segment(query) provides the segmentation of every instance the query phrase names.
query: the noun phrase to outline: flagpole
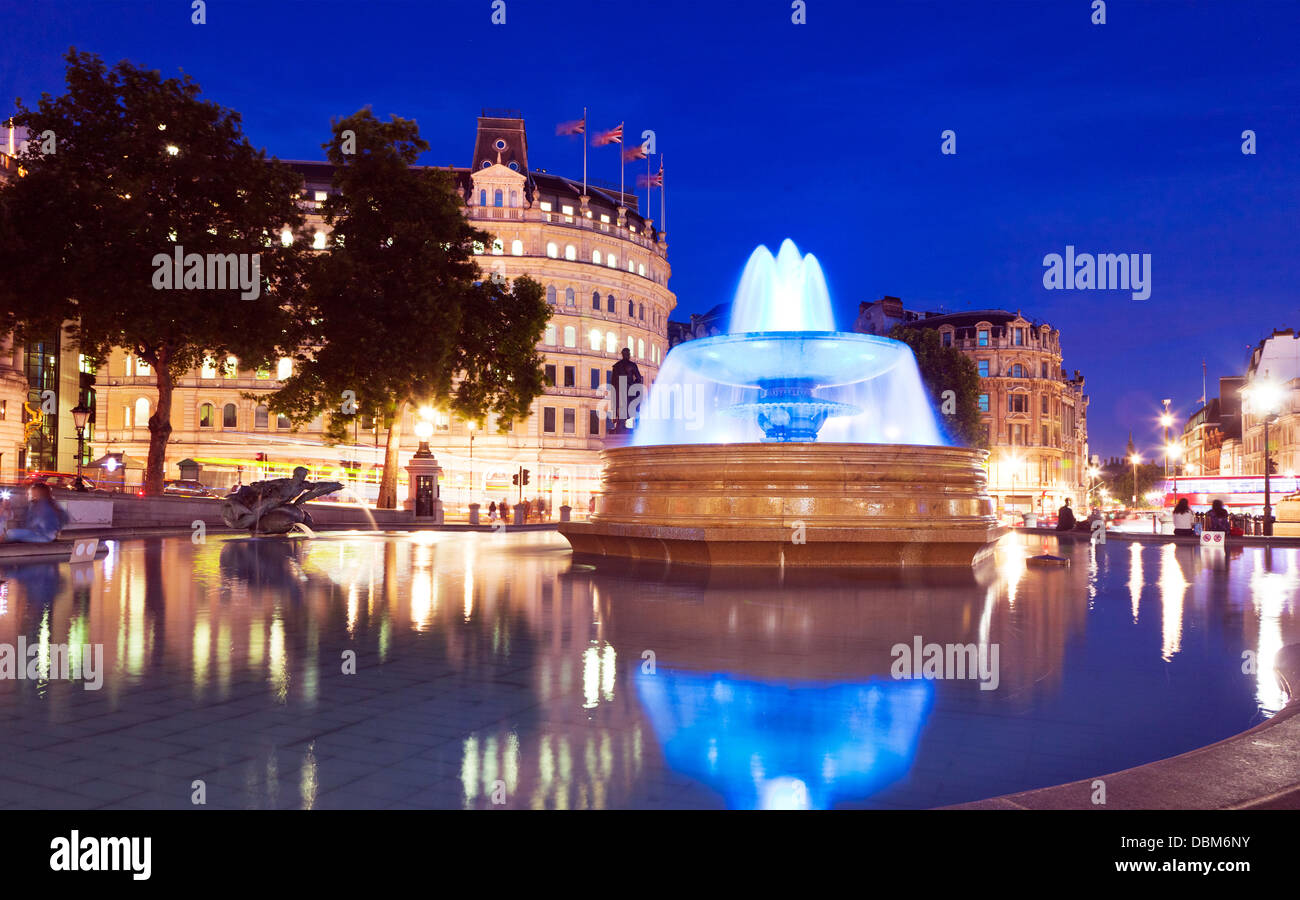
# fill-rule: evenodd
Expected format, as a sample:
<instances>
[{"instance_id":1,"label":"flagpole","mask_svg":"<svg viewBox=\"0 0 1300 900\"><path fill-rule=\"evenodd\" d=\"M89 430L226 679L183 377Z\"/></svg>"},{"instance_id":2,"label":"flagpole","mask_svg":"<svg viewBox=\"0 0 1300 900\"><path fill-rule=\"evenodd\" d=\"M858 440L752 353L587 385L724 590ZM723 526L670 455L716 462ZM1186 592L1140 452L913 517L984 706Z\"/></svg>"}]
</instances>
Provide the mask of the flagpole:
<instances>
[{"instance_id":1,"label":"flagpole","mask_svg":"<svg viewBox=\"0 0 1300 900\"><path fill-rule=\"evenodd\" d=\"M661 168L660 166L661 178L660 188L661 194L661 206L660 229L662 232L666 232L666 205L665 200L666 180L666 176L663 176L664 168L664 156L661 152Z\"/></svg>"},{"instance_id":2,"label":"flagpole","mask_svg":"<svg viewBox=\"0 0 1300 900\"><path fill-rule=\"evenodd\" d=\"M650 212L651 195L650 174L650 168L651 164L650 159L650 154L646 153L647 171L647 199L646 206L643 211L643 219L648 212Z\"/></svg>"},{"instance_id":3,"label":"flagpole","mask_svg":"<svg viewBox=\"0 0 1300 900\"><path fill-rule=\"evenodd\" d=\"M623 158L624 152L624 146L621 140L619 142L620 164L620 205L625 207L626 201L624 196L625 190L625 180L624 176L625 170L625 162ZM620 123L620 130L621 130L626 123Z\"/></svg>"},{"instance_id":4,"label":"flagpole","mask_svg":"<svg viewBox=\"0 0 1300 900\"><path fill-rule=\"evenodd\" d=\"M587 108L584 106L583 123L581 138L583 146L583 195L587 196L587 139L585 131L585 127L587 118Z\"/></svg>"}]
</instances>

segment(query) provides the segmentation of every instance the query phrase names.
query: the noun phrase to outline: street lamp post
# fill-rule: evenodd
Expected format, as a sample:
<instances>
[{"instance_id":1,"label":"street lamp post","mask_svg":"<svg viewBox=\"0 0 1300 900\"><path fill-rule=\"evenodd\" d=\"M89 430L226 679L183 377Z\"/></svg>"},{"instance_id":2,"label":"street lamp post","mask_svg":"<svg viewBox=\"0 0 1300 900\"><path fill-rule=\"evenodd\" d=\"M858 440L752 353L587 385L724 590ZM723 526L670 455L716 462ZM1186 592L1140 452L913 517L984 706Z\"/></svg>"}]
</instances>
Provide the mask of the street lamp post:
<instances>
[{"instance_id":1,"label":"street lamp post","mask_svg":"<svg viewBox=\"0 0 1300 900\"><path fill-rule=\"evenodd\" d=\"M1170 429L1174 420L1169 410L1171 399L1163 399L1164 411L1160 419L1161 424L1164 428L1164 441L1166 449L1164 464L1164 472L1166 479L1169 475L1169 461L1168 448L1170 444Z\"/></svg>"},{"instance_id":2,"label":"street lamp post","mask_svg":"<svg viewBox=\"0 0 1300 900\"><path fill-rule=\"evenodd\" d=\"M71 410L78 441L77 458L77 475L75 489L79 491L85 491L83 476L84 442L85 430L91 411L84 403L80 403Z\"/></svg>"},{"instance_id":3,"label":"street lamp post","mask_svg":"<svg viewBox=\"0 0 1300 900\"><path fill-rule=\"evenodd\" d=\"M1263 462L1264 474L1264 536L1272 536L1273 530L1271 498L1269 441L1269 422L1275 415L1282 401L1282 388L1268 379L1254 380L1243 392L1249 399L1252 412L1261 417L1263 424L1264 458Z\"/></svg>"},{"instance_id":4,"label":"street lamp post","mask_svg":"<svg viewBox=\"0 0 1300 900\"><path fill-rule=\"evenodd\" d=\"M473 456L476 427L476 423L472 421L468 422L469 438L469 503L475 503L475 499L473 463Z\"/></svg>"},{"instance_id":5,"label":"street lamp post","mask_svg":"<svg viewBox=\"0 0 1300 900\"><path fill-rule=\"evenodd\" d=\"M1135 453L1130 456L1130 461L1132 465L1133 485L1132 503L1136 506L1137 477L1136 470L1138 463L1141 462L1141 456Z\"/></svg>"}]
</instances>

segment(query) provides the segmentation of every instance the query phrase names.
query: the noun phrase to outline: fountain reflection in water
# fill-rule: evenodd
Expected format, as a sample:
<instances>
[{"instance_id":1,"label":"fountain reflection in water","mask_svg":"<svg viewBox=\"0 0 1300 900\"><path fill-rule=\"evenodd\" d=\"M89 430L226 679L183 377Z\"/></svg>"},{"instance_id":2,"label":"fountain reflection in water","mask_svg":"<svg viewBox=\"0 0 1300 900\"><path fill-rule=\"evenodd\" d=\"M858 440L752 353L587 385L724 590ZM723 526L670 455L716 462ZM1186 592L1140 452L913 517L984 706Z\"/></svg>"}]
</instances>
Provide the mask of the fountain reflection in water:
<instances>
[{"instance_id":1,"label":"fountain reflection in water","mask_svg":"<svg viewBox=\"0 0 1300 900\"><path fill-rule=\"evenodd\" d=\"M635 445L783 442L788 441L946 445L910 349L899 341L853 333L837 332L824 275L814 255L802 255L792 241L785 240L775 258L765 246L757 247L746 265L733 304L729 333L683 343L668 354L648 398L640 407Z\"/></svg>"}]
</instances>

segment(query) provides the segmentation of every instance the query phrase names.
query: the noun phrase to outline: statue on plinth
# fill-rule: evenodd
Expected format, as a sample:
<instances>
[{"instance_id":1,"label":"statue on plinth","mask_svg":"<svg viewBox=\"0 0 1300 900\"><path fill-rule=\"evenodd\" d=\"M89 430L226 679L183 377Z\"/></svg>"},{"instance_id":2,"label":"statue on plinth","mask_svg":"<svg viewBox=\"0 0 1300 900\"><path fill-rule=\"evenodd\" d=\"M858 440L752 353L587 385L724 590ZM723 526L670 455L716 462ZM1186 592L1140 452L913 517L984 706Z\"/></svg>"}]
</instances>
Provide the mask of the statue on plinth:
<instances>
[{"instance_id":1,"label":"statue on plinth","mask_svg":"<svg viewBox=\"0 0 1300 900\"><path fill-rule=\"evenodd\" d=\"M240 487L225 498L222 507L222 518L228 526L247 529L251 534L286 534L297 524L312 525L312 518L303 506L307 501L341 490L343 486L340 482L307 482L308 470L300 465L294 469L293 477L259 481Z\"/></svg>"},{"instance_id":2,"label":"statue on plinth","mask_svg":"<svg viewBox=\"0 0 1300 900\"><path fill-rule=\"evenodd\" d=\"M636 416L629 414L631 400L640 398L643 393L643 378L636 363L631 360L630 348L624 347L620 358L612 367L613 388L617 402L612 413L612 420L607 433L616 434L627 433L630 429L627 423Z\"/></svg>"}]
</instances>

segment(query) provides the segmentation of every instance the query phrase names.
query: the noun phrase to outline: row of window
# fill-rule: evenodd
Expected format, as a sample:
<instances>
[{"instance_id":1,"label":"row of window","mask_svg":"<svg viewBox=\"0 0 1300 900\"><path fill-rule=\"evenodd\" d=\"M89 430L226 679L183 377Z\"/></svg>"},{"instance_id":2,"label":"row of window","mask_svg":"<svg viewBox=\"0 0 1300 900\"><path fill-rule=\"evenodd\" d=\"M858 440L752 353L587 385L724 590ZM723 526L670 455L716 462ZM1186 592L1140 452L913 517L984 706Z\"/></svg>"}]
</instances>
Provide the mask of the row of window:
<instances>
[{"instance_id":1,"label":"row of window","mask_svg":"<svg viewBox=\"0 0 1300 900\"><path fill-rule=\"evenodd\" d=\"M643 322L647 320L645 304L628 299L627 304L627 318L636 318ZM565 289L564 296L564 306L576 308L576 291L570 287ZM555 306L558 301L558 293L554 285L547 285L545 294L547 303ZM602 299L599 291L593 291L591 295L591 310L596 311L602 311ZM605 299L605 305L604 310L608 313L616 313L616 301L613 294L608 294ZM662 315L652 307L650 313L650 322L653 327L660 327L662 323Z\"/></svg>"},{"instance_id":2,"label":"row of window","mask_svg":"<svg viewBox=\"0 0 1300 900\"><path fill-rule=\"evenodd\" d=\"M603 265L608 268L615 269L619 267L618 254L607 251L603 253L599 250L592 250L591 262L596 265ZM645 278L647 269L644 263L638 263L628 257L627 271ZM490 249L491 255L505 255L506 249L504 239L497 238L492 241ZM510 256L525 256L523 240L515 239L510 242ZM577 261L578 248L573 244L566 244L563 250L563 258L569 261ZM551 241L546 244L546 257L560 259L561 251L558 243ZM489 249L477 241L474 246L475 254L483 254Z\"/></svg>"},{"instance_id":3,"label":"row of window","mask_svg":"<svg viewBox=\"0 0 1300 900\"><path fill-rule=\"evenodd\" d=\"M1003 377L1020 378L1031 378L1030 369L1021 363L1013 363ZM980 377L985 378L991 376L990 360L982 359L976 361ZM1049 366L1047 362L1041 362L1040 378L1049 378Z\"/></svg>"},{"instance_id":4,"label":"row of window","mask_svg":"<svg viewBox=\"0 0 1300 900\"><path fill-rule=\"evenodd\" d=\"M978 347L989 347L1007 337L1007 329L1004 325L991 328L958 328L954 330L941 331L941 342L944 347L953 346L954 336L957 341L974 340ZM1038 329L1010 328L1010 346L1028 346L1029 343L1038 344L1046 342L1040 339Z\"/></svg>"},{"instance_id":5,"label":"row of window","mask_svg":"<svg viewBox=\"0 0 1300 900\"><path fill-rule=\"evenodd\" d=\"M129 429L134 427L141 428L147 427L151 406L149 399L142 397L137 399L133 405L124 405L123 410L123 428ZM211 403L202 403L198 410L198 427L203 428L214 428L217 417L216 407ZM227 403L221 408L222 429L238 429L238 409L235 403ZM254 411L254 430L265 430L269 429L269 411L266 406L258 405ZM289 419L285 416L278 414L276 428L287 429L291 427Z\"/></svg>"},{"instance_id":6,"label":"row of window","mask_svg":"<svg viewBox=\"0 0 1300 900\"><path fill-rule=\"evenodd\" d=\"M619 353L622 347L626 347L635 358L649 361L657 365L661 359L660 350L652 340L650 347L650 353L647 357L645 340L628 335L621 345L615 331L603 331L598 328L591 328L588 337L590 349L595 352ZM563 328L563 348L577 348L578 342L577 327L569 325ZM556 342L561 333L555 324L547 324L542 343L548 346L561 346Z\"/></svg>"},{"instance_id":7,"label":"row of window","mask_svg":"<svg viewBox=\"0 0 1300 900\"><path fill-rule=\"evenodd\" d=\"M152 374L150 366L141 359L128 355L124 363L126 376L148 376ZM200 377L207 379L217 378L223 376L215 360L205 359L201 366ZM288 358L282 358L278 362L274 376L279 380L287 380L293 373L293 361ZM234 378L239 374L237 357L229 356L226 362L224 378ZM254 373L257 378L270 379L271 373L269 369L259 369Z\"/></svg>"},{"instance_id":8,"label":"row of window","mask_svg":"<svg viewBox=\"0 0 1300 900\"><path fill-rule=\"evenodd\" d=\"M557 431L557 408L551 407L545 407L541 410L543 415L542 428L543 434L555 434L576 435L577 431L576 427L578 410L571 408L562 408L558 410L558 424L562 427ZM599 437L601 433L601 416L598 410L588 410L588 435L592 437Z\"/></svg>"}]
</instances>

